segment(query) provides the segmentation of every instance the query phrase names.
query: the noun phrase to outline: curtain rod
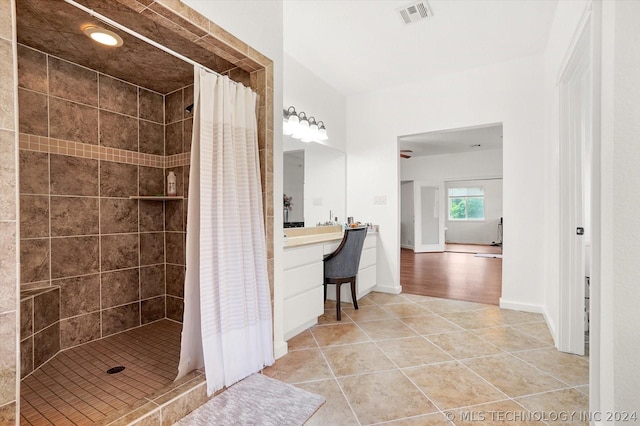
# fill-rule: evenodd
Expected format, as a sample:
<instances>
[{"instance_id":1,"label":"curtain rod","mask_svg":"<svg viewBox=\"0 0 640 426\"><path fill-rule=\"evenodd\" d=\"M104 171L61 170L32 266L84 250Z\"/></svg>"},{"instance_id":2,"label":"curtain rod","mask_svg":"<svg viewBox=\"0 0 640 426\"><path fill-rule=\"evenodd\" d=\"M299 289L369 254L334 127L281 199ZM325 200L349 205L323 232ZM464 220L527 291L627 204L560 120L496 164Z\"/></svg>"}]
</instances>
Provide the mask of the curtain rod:
<instances>
[{"instance_id":1,"label":"curtain rod","mask_svg":"<svg viewBox=\"0 0 640 426\"><path fill-rule=\"evenodd\" d=\"M169 48L146 37L115 21L81 4L80 4L73 0L63 0L67 3L83 11L105 23L121 30L175 57L193 65L201 68L216 75L221 76L221 74L183 55L176 52ZM229 80L235 84L237 84L234 80Z\"/></svg>"}]
</instances>

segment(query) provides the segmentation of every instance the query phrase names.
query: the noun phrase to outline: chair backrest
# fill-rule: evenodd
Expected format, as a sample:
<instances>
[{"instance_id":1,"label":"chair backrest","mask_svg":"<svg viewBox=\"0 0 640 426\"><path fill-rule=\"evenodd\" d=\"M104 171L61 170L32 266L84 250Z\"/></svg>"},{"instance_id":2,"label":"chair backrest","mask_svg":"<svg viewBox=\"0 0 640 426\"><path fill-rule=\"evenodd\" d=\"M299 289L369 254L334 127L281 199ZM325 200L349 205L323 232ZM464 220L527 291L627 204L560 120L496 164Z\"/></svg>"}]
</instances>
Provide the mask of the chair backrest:
<instances>
[{"instance_id":1,"label":"chair backrest","mask_svg":"<svg viewBox=\"0 0 640 426\"><path fill-rule=\"evenodd\" d=\"M358 269L363 246L367 231L366 227L360 228L350 228L345 231L341 244L335 251L327 256L324 260L324 273L326 278L343 278L356 276Z\"/></svg>"}]
</instances>

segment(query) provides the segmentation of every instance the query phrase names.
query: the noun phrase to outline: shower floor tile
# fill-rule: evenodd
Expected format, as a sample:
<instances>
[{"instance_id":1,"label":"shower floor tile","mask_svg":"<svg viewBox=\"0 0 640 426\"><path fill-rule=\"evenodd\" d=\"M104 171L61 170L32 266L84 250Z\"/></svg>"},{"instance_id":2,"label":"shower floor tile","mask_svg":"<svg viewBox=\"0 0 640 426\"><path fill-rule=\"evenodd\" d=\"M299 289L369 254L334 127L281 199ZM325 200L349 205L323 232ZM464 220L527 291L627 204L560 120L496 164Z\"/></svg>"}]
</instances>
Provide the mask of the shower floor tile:
<instances>
[{"instance_id":1,"label":"shower floor tile","mask_svg":"<svg viewBox=\"0 0 640 426\"><path fill-rule=\"evenodd\" d=\"M144 404L171 385L177 373L182 325L169 320L163 320L63 351L50 360L21 382L21 425L85 425L104 424L117 417ZM107 369L124 365L124 370L115 374L106 374Z\"/></svg>"}]
</instances>

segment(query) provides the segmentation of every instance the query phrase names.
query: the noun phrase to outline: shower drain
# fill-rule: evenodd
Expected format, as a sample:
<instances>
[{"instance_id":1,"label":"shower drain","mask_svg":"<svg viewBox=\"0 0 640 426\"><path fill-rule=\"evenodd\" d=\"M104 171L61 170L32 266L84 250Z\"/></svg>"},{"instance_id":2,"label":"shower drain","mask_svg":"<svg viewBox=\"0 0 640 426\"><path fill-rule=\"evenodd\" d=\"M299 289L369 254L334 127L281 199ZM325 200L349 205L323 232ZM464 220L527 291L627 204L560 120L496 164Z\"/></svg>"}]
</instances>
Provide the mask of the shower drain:
<instances>
[{"instance_id":1,"label":"shower drain","mask_svg":"<svg viewBox=\"0 0 640 426\"><path fill-rule=\"evenodd\" d=\"M123 371L126 368L123 366L116 366L111 368L106 371L107 374L115 374Z\"/></svg>"}]
</instances>

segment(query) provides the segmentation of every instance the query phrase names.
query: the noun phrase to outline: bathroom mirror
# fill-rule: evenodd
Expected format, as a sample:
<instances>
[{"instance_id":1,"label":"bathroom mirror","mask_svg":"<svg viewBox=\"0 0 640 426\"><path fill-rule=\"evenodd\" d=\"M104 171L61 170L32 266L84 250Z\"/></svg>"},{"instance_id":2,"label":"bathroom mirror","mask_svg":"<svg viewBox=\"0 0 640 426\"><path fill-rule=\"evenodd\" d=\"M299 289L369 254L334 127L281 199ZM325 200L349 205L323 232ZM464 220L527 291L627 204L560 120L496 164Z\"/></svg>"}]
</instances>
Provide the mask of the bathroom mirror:
<instances>
[{"instance_id":1,"label":"bathroom mirror","mask_svg":"<svg viewBox=\"0 0 640 426\"><path fill-rule=\"evenodd\" d=\"M284 207L286 203L283 199L283 218L285 227L296 227L300 226L311 227L333 220L337 217L339 223L346 221L346 156L344 152L315 142L304 143L289 136L283 136L283 192L290 200L289 208Z\"/></svg>"}]
</instances>

